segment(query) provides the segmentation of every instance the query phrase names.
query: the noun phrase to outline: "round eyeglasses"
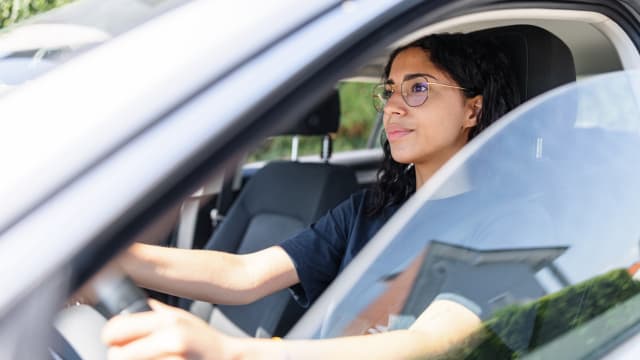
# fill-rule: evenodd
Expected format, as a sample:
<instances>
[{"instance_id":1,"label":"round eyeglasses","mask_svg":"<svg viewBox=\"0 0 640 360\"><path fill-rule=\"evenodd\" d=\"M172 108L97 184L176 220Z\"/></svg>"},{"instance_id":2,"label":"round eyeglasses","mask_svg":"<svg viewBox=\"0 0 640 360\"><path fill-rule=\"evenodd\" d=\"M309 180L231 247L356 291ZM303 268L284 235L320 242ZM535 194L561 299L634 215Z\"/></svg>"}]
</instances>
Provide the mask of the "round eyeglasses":
<instances>
[{"instance_id":1,"label":"round eyeglasses","mask_svg":"<svg viewBox=\"0 0 640 360\"><path fill-rule=\"evenodd\" d=\"M424 76L416 76L403 81L400 86L402 98L407 105L411 107L417 107L425 103L429 95L429 87L433 85L464 90L467 88L456 86L437 83L430 81ZM382 112L388 101L396 90L394 89L395 85L390 83L376 85L373 90L373 105L377 112Z\"/></svg>"}]
</instances>

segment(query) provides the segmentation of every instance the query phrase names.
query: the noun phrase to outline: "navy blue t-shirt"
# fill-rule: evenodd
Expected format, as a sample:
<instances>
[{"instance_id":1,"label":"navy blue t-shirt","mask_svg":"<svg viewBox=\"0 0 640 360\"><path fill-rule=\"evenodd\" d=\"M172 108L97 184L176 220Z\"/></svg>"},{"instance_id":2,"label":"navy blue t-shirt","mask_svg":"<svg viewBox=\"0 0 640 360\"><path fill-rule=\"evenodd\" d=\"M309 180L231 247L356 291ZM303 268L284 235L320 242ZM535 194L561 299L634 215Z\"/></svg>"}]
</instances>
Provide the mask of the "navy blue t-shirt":
<instances>
[{"instance_id":1,"label":"navy blue t-shirt","mask_svg":"<svg viewBox=\"0 0 640 360\"><path fill-rule=\"evenodd\" d=\"M295 266L301 284L291 287L294 298L303 306L309 306L328 286L397 210L400 205L387 208L381 214L374 217L366 216L366 195L368 191L364 190L356 193L323 216L315 223L300 233L284 241L279 244L291 258Z\"/></svg>"},{"instance_id":2,"label":"navy blue t-shirt","mask_svg":"<svg viewBox=\"0 0 640 360\"><path fill-rule=\"evenodd\" d=\"M442 240L459 239L457 244L481 249L488 248L502 248L507 240L510 247L518 247L527 248L552 245L551 222L549 217L537 201L527 197L500 196L499 192L487 191L471 191L460 195L431 201L432 205L421 210L427 212L424 217L430 218L430 227L425 236L429 235L432 240ZM366 215L367 197L368 191L364 190L354 194L302 232L279 244L291 258L297 271L300 283L291 288L294 297L303 307L312 304L397 210L400 205L387 208L379 215L372 217ZM459 302L483 318L490 314L484 300L466 294L456 294ZM476 303L482 310L478 311L466 303ZM517 241L510 241L516 235Z\"/></svg>"}]
</instances>

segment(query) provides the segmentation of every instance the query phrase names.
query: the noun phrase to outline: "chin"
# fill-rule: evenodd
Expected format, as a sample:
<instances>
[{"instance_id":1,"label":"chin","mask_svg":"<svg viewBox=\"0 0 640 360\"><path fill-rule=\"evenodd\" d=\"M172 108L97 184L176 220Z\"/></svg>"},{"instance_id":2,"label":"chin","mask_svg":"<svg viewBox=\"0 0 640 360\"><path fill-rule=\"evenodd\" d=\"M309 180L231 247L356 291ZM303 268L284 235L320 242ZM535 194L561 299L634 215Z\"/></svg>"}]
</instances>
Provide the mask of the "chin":
<instances>
[{"instance_id":1,"label":"chin","mask_svg":"<svg viewBox=\"0 0 640 360\"><path fill-rule=\"evenodd\" d=\"M414 162L415 157L414 156L410 156L407 154L400 154L396 155L392 151L391 156L394 161L398 163L407 165Z\"/></svg>"}]
</instances>

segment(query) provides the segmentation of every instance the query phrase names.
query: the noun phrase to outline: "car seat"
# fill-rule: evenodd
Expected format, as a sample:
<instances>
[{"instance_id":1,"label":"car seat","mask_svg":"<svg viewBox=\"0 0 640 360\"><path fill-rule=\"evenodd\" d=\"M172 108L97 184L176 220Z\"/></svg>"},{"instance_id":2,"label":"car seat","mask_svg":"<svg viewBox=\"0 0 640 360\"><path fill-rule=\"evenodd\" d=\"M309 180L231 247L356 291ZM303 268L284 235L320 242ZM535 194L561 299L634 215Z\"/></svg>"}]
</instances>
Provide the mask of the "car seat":
<instances>
[{"instance_id":1,"label":"car seat","mask_svg":"<svg viewBox=\"0 0 640 360\"><path fill-rule=\"evenodd\" d=\"M477 167L476 172L486 178L487 173L492 172L494 179L486 180L503 189L521 190L530 194L533 189L538 189L541 203L550 214L556 231L562 226L563 215L566 211L557 200L563 189L558 187L554 173L558 171L560 158L563 158L568 143L572 141L577 108L577 102L574 107L566 103L561 111L554 112L551 117L548 113L538 114L540 107L530 110L528 117L531 121L516 121L509 124L511 137L497 137L488 141L480 151L487 152L480 157L484 159L505 159L504 154L511 154L509 158L519 161L489 161L473 163ZM475 31L474 36L495 41L510 60L521 95L521 99L523 103L552 89L576 81L576 72L573 57L570 49L560 38L543 28L531 25L514 25ZM509 179L510 183L508 187L503 183L504 179ZM519 185L513 185L518 180Z\"/></svg>"},{"instance_id":2,"label":"car seat","mask_svg":"<svg viewBox=\"0 0 640 360\"><path fill-rule=\"evenodd\" d=\"M475 36L496 41L511 62L523 101L528 100L551 89L576 80L576 72L572 54L570 50L562 40L550 32L540 27L529 25L513 25L476 31L471 34Z\"/></svg>"},{"instance_id":3,"label":"car seat","mask_svg":"<svg viewBox=\"0 0 640 360\"><path fill-rule=\"evenodd\" d=\"M222 221L203 248L241 254L257 251L275 245L305 228L358 189L355 173L349 168L330 164L326 161L319 163L302 163L295 161L276 161L268 163L254 174L242 190ZM233 306L215 305L197 301L191 305L191 311L207 321L217 329L231 335L264 337L284 334L302 314L303 310L294 300L288 290L283 290L247 305ZM334 91L330 96L283 134L322 135L337 131L339 125L340 109L338 93Z\"/></svg>"}]
</instances>

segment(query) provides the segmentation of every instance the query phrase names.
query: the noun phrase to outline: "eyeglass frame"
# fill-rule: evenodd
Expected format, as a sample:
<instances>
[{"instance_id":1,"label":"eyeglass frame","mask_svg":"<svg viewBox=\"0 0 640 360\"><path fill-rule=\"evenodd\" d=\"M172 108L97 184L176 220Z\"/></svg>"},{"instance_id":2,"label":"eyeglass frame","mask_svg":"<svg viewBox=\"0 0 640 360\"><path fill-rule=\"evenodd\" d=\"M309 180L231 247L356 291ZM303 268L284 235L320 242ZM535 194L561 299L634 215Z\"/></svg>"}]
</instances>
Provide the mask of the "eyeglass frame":
<instances>
[{"instance_id":1,"label":"eyeglass frame","mask_svg":"<svg viewBox=\"0 0 640 360\"><path fill-rule=\"evenodd\" d=\"M429 88L431 85L435 85L462 90L464 91L468 90L467 88L430 81L427 78L427 74L415 74L406 78L400 83L400 87L401 91L400 94L403 100L407 106L412 107L418 107L424 104L428 100L429 96ZM393 95L396 91L396 84L387 82L378 84L373 88L372 100L374 109L378 112L383 112L389 100ZM420 104L414 105L409 104L406 98L407 94L402 91L404 84L408 81L416 79L417 78L423 78L425 83L428 85L427 89L427 93L424 99ZM391 86L392 88L391 93L386 100L379 94L381 93L376 93L378 88L382 87L386 92L386 86ZM376 103L376 99L382 100L384 105L379 109L377 108Z\"/></svg>"}]
</instances>

